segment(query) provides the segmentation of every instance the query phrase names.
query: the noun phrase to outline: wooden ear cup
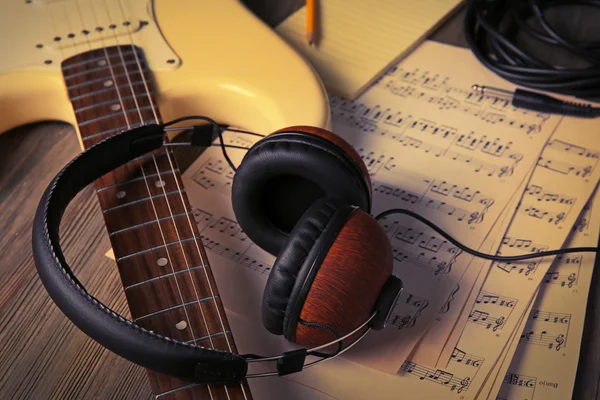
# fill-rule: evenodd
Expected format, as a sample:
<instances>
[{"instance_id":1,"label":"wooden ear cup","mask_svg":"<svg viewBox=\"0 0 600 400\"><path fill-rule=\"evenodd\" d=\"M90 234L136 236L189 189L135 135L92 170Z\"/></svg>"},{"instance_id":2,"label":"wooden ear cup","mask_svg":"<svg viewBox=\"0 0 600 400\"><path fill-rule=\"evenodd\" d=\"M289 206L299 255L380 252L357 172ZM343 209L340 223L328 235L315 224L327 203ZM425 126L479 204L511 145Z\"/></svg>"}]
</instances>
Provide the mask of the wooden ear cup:
<instances>
[{"instance_id":1,"label":"wooden ear cup","mask_svg":"<svg viewBox=\"0 0 600 400\"><path fill-rule=\"evenodd\" d=\"M329 329L333 329L339 337L349 333L365 322L371 316L380 293L392 273L393 263L393 255L388 237L376 221L368 214L357 208L340 230L322 262L314 268L318 269L303 304L299 305L299 318L297 323L287 328L292 331L286 332L286 337L296 343L307 347L321 345L336 339Z\"/></svg>"}]
</instances>

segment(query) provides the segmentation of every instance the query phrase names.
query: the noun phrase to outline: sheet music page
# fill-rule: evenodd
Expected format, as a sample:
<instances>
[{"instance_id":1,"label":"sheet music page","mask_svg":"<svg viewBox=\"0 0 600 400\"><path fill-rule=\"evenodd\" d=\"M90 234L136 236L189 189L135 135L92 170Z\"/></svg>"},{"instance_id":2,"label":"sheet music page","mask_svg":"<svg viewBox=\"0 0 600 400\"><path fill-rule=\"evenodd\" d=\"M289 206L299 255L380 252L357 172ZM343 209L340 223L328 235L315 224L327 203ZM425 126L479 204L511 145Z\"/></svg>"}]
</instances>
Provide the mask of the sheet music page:
<instances>
[{"instance_id":1,"label":"sheet music page","mask_svg":"<svg viewBox=\"0 0 600 400\"><path fill-rule=\"evenodd\" d=\"M472 257L471 264L465 273L438 312L432 324L410 354L409 359L418 364L442 367L446 367L449 355L441 362L443 350L448 341L452 339L451 334L464 308L471 296L476 296L470 304L476 301L481 302L491 300L487 294L478 294L484 282L492 262L478 258ZM482 246L481 251L491 254L495 253L502 241L503 236L513 216L515 210L527 185L527 178L513 197L510 203L501 216L502 222L496 225ZM456 338L454 344L458 342L460 333Z\"/></svg>"},{"instance_id":2,"label":"sheet music page","mask_svg":"<svg viewBox=\"0 0 600 400\"><path fill-rule=\"evenodd\" d=\"M532 309L527 312L518 334L513 337L511 347L497 373L505 379L495 379L491 393L501 399L523 399L570 398L574 387L584 326L587 301L596 257L591 253L560 255L547 273ZM585 207L579 219L573 228L568 243L568 247L596 246L598 242L598 233L600 229L600 203L597 189L596 194ZM528 388L513 384L514 377L535 376L538 384L531 391L531 397L525 392Z\"/></svg>"},{"instance_id":3,"label":"sheet music page","mask_svg":"<svg viewBox=\"0 0 600 400\"><path fill-rule=\"evenodd\" d=\"M482 82L506 88L504 82L481 67L468 50L428 41L403 61L354 102L331 98L333 130L351 143L363 157L373 181L373 214L395 207L407 208L422 215L472 248L480 248L516 192L535 164L543 147L559 122L559 117L516 110L505 100L473 93L472 83ZM394 273L402 279L405 289L402 300L397 304L389 327L376 335L369 335L347 356L365 365L391 373L396 372L433 320L471 264L472 259L415 220L391 215L382 225L391 239L395 260ZM247 296L253 299L262 298L262 289L273 258L251 244L237 225L230 206L230 188L233 172L226 165L217 148L204 153L184 177L191 202L207 215L207 225L200 224L208 239L219 242L205 244L209 252L221 248L234 249L253 260L252 267L261 271L251 276L257 291ZM230 305L237 312L250 304L261 305L255 300L242 300L239 306ZM238 134L227 136L235 143L251 143L248 138ZM215 217L219 227L236 234L225 235L212 225ZM219 200L208 201L209 192L219 194ZM439 65L439 58L447 60L443 69ZM207 183L211 180L217 182L214 187Z\"/></svg>"},{"instance_id":4,"label":"sheet music page","mask_svg":"<svg viewBox=\"0 0 600 400\"><path fill-rule=\"evenodd\" d=\"M534 252L561 247L595 188L600 174L597 164L600 152L595 146L594 121L565 118L552 137L540 157L532 178L528 184L514 218L499 250L502 255L520 254L525 251ZM457 347L481 354L492 360L499 360L504 348L510 344L511 333L515 330L541 282L548 278L547 272L554 258L544 258L515 263L494 263L479 295L496 296L500 299L513 299L510 307L501 306L501 301L475 302L470 309L465 327ZM491 370L488 364L488 370L473 381L473 387L482 387ZM448 343L444 350L446 354L451 354Z\"/></svg>"},{"instance_id":5,"label":"sheet music page","mask_svg":"<svg viewBox=\"0 0 600 400\"><path fill-rule=\"evenodd\" d=\"M354 103L331 99L334 130L357 148L368 166L374 185L374 214L392 207L408 208L426 217L472 248L481 248L492 229L502 223L502 213L536 164L535 178L540 170L547 176L529 183L511 227L520 235L506 235L501 251L505 255L560 246L598 178L596 150L587 145L581 125L563 124L565 133L548 140L561 118L514 110L499 99L474 95L470 90L471 83L481 82L507 88L504 83L480 67L469 51L435 43L426 43ZM535 291L534 277L545 276L546 262L493 265L490 274L499 274L505 279L481 290L481 307L469 310L469 322L458 345L453 347L446 368L426 366L406 358L470 267L471 260L423 226L405 218L389 218L381 223L391 239L395 257L395 272L404 282L405 290L386 329L370 335L354 349L335 359L286 378L316 389L336 398L366 398L397 399L398 393L410 392L415 399L473 398L483 385L502 353ZM274 258L250 242L235 220L231 206L230 193L233 174L225 162L219 148L209 148L184 174L183 179L226 309L237 315L248 351L272 354L294 348L282 338L271 335L262 327L260 313L263 289ZM226 143L249 147L253 141L247 136L227 133ZM440 56L446 60L460 59L460 64L447 63L443 70L436 70ZM240 150L228 150L237 165L244 153ZM514 289L522 285L532 293L524 297Z\"/></svg>"}]
</instances>

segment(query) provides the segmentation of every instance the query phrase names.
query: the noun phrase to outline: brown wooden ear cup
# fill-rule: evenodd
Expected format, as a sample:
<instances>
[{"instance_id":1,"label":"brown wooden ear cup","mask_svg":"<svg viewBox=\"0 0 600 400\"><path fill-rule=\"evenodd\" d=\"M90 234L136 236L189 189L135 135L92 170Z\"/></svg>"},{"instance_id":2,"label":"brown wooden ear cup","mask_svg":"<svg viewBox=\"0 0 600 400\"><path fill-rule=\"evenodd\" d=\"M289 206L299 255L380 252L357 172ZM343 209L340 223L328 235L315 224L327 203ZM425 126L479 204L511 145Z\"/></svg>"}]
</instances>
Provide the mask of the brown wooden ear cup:
<instances>
[{"instance_id":1,"label":"brown wooden ear cup","mask_svg":"<svg viewBox=\"0 0 600 400\"><path fill-rule=\"evenodd\" d=\"M392 252L387 236L372 217L356 207L340 204L337 200L325 198L317 201L308 209L290 235L290 239L276 260L266 285L263 299L262 314L263 324L271 333L282 334L290 341L307 346L321 345L335 339L332 329L340 336L350 332L368 319L373 312L375 303L386 281L392 273ZM304 322L328 327L303 326Z\"/></svg>"},{"instance_id":2,"label":"brown wooden ear cup","mask_svg":"<svg viewBox=\"0 0 600 400\"><path fill-rule=\"evenodd\" d=\"M365 322L371 315L378 297L393 268L393 255L388 237L374 218L357 208L340 230L319 267L304 301L299 312L299 320L327 325L340 336L347 334ZM293 341L304 346L317 346L335 339L328 330L313 326L305 326L299 323L288 327L294 330Z\"/></svg>"}]
</instances>

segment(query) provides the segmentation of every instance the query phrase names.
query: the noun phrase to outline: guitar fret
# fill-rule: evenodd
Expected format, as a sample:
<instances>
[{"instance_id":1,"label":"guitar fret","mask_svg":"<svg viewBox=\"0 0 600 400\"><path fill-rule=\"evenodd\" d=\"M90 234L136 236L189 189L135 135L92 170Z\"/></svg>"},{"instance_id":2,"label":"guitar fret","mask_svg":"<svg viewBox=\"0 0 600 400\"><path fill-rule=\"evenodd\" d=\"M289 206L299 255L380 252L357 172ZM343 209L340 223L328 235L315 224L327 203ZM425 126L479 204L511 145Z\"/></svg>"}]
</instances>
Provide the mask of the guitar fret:
<instances>
[{"instance_id":1,"label":"guitar fret","mask_svg":"<svg viewBox=\"0 0 600 400\"><path fill-rule=\"evenodd\" d=\"M83 127L87 125L96 123L101 120L119 117L123 117L125 113L126 114L133 113L138 113L142 111L152 110L152 106L146 106L131 110L121 110L118 112L111 114L98 117L91 120L80 122L78 126Z\"/></svg>"},{"instance_id":2,"label":"guitar fret","mask_svg":"<svg viewBox=\"0 0 600 400\"><path fill-rule=\"evenodd\" d=\"M188 306L196 304L202 304L202 303L217 299L220 297L216 296L214 297L208 297L196 300L173 306L160 310L144 315L134 318L133 322L137 323L141 320L157 315L182 308Z\"/></svg>"},{"instance_id":3,"label":"guitar fret","mask_svg":"<svg viewBox=\"0 0 600 400\"><path fill-rule=\"evenodd\" d=\"M188 340L183 343L188 344L194 344L194 342L208 340L206 339L214 338L226 335L230 335L231 331L229 330L224 331L226 332L219 332L201 337L194 339Z\"/></svg>"},{"instance_id":4,"label":"guitar fret","mask_svg":"<svg viewBox=\"0 0 600 400\"><path fill-rule=\"evenodd\" d=\"M163 197L168 197L169 195L181 193L178 191L171 191L173 192L168 192L164 194L158 194L135 200L122 204L108 208L104 209L103 212L106 213L125 207L140 203L145 201L152 200ZM181 188L181 192L185 192L185 188Z\"/></svg>"},{"instance_id":5,"label":"guitar fret","mask_svg":"<svg viewBox=\"0 0 600 400\"><path fill-rule=\"evenodd\" d=\"M190 221L190 217L185 213L183 217L174 217L163 218L151 224L142 225L137 228L132 229L115 234L111 236L111 242L113 242L113 249L119 253L140 251L149 248L154 248L162 244L186 239L194 236L192 229L187 221Z\"/></svg>"},{"instance_id":6,"label":"guitar fret","mask_svg":"<svg viewBox=\"0 0 600 400\"><path fill-rule=\"evenodd\" d=\"M144 85L143 81L135 81L130 84L114 85L109 87L94 91L87 92L81 95L75 96L71 98L71 101L79 101L83 99L97 95L104 94L113 91L120 91L120 89L131 88L131 86ZM150 96L154 94L154 92L150 92Z\"/></svg>"},{"instance_id":7,"label":"guitar fret","mask_svg":"<svg viewBox=\"0 0 600 400\"><path fill-rule=\"evenodd\" d=\"M97 189L97 192L107 191L106 190L123 186L136 182L146 180L144 179L152 178L163 175L163 174L172 175L174 170L176 173L180 173L179 167L172 170L166 171L161 171L157 173L146 174L138 177L123 181L114 183Z\"/></svg>"},{"instance_id":8,"label":"guitar fret","mask_svg":"<svg viewBox=\"0 0 600 400\"><path fill-rule=\"evenodd\" d=\"M110 100L102 102L96 103L92 105L79 108L75 111L76 114L79 113L86 111L93 110L96 108L108 105L111 105L115 103L115 100ZM134 95L121 96L121 100L125 101L127 100L131 100L135 97L136 98L148 99L148 95L144 93L140 94L137 93Z\"/></svg>"},{"instance_id":9,"label":"guitar fret","mask_svg":"<svg viewBox=\"0 0 600 400\"><path fill-rule=\"evenodd\" d=\"M92 74L98 72L102 72L107 70L107 64L96 67L98 68L86 69L83 71L71 74L64 75L64 79L67 81L71 79L80 77L88 74ZM120 56L118 63L119 64L111 65L114 69L115 66L122 67L134 66L137 68L138 64L136 60L131 60L124 63L120 61Z\"/></svg>"},{"instance_id":10,"label":"guitar fret","mask_svg":"<svg viewBox=\"0 0 600 400\"><path fill-rule=\"evenodd\" d=\"M109 137L113 134L122 132L126 130L132 129L143 126L149 124L153 124L157 121L143 121L143 123L132 124L129 126L126 125L110 129L99 133L88 135L82 139L84 142L88 141L92 139L100 138L104 139Z\"/></svg>"},{"instance_id":11,"label":"guitar fret","mask_svg":"<svg viewBox=\"0 0 600 400\"><path fill-rule=\"evenodd\" d=\"M132 70L134 71L129 70L122 73L116 74L110 74L94 79L90 80L86 80L80 83L69 85L67 89L72 90L77 89L94 85L94 84L106 82L104 81L109 80L115 81L120 78L125 78L129 77L133 74L138 74L143 75L135 79L142 83L143 76L145 72L149 72L146 70ZM115 88L112 85L111 88Z\"/></svg>"},{"instance_id":12,"label":"guitar fret","mask_svg":"<svg viewBox=\"0 0 600 400\"><path fill-rule=\"evenodd\" d=\"M130 285L125 287L125 290L129 290L131 289L145 284L154 282L158 280L174 276L181 274L192 272L198 270L203 269L209 265L200 265L188 268L162 275Z\"/></svg>"},{"instance_id":13,"label":"guitar fret","mask_svg":"<svg viewBox=\"0 0 600 400\"><path fill-rule=\"evenodd\" d=\"M101 61L107 61L112 64L113 59L117 59L116 62L120 62L120 53L115 53L109 54L108 58L104 55L104 51L102 56L88 59L85 59L81 61L64 64L62 68L63 72L63 77L65 71L69 69L74 68L85 66L89 64L96 63L96 64ZM121 50L121 54L125 57L126 56L133 55L134 51L128 50ZM138 57L142 58L143 54L141 50L137 50L135 51L138 55ZM129 46L133 49L135 47Z\"/></svg>"},{"instance_id":14,"label":"guitar fret","mask_svg":"<svg viewBox=\"0 0 600 400\"><path fill-rule=\"evenodd\" d=\"M136 256L142 255L149 252L162 248L177 245L188 242L202 239L198 236L194 237L188 238L180 240L167 243L147 249L124 255L117 258L116 261L118 262L122 260Z\"/></svg>"},{"instance_id":15,"label":"guitar fret","mask_svg":"<svg viewBox=\"0 0 600 400\"><path fill-rule=\"evenodd\" d=\"M191 383L193 384L190 384L173 389L156 395L153 397L156 399L161 399L165 397L176 393L195 388L201 386L201 384Z\"/></svg>"},{"instance_id":16,"label":"guitar fret","mask_svg":"<svg viewBox=\"0 0 600 400\"><path fill-rule=\"evenodd\" d=\"M160 222L170 220L173 218L177 219L178 218L186 216L193 216L193 212L189 212L185 213L174 214L173 216L167 216L156 219L138 224L128 227L109 233L109 236L113 236L121 233L128 232L133 230Z\"/></svg>"}]
</instances>

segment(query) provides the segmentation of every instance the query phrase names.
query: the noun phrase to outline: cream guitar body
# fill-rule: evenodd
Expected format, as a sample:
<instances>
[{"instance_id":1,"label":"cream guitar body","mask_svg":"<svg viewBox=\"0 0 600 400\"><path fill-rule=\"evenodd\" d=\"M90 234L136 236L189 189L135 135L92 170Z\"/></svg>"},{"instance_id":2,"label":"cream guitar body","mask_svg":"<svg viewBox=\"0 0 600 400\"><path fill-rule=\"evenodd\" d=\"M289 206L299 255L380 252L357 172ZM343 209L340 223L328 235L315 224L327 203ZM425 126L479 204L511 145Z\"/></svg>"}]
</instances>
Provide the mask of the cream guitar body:
<instances>
[{"instance_id":1,"label":"cream guitar body","mask_svg":"<svg viewBox=\"0 0 600 400\"><path fill-rule=\"evenodd\" d=\"M47 120L59 120L77 126L61 70L61 62L71 56L102 47L133 44L143 49L154 78L157 101L164 120L191 114L204 114L222 123L266 133L285 126L299 124L329 127L329 107L323 85L311 67L267 26L236 0L17 0L3 3L0 7L0 52L4 55L0 60L0 132L28 123Z\"/></svg>"}]
</instances>

